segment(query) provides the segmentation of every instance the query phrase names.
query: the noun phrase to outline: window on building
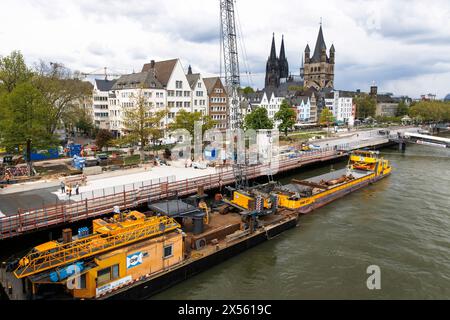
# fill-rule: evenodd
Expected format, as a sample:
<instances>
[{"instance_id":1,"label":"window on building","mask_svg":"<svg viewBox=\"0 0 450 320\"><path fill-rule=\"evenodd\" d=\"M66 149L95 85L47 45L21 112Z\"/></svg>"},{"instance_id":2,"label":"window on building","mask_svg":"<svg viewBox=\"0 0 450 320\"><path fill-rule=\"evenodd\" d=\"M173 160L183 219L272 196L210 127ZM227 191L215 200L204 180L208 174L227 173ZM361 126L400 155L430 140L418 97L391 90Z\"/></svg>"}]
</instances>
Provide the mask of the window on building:
<instances>
[{"instance_id":1,"label":"window on building","mask_svg":"<svg viewBox=\"0 0 450 320\"><path fill-rule=\"evenodd\" d=\"M169 258L173 256L173 245L168 245L170 246L165 246L164 249L164 259L165 259Z\"/></svg>"},{"instance_id":2,"label":"window on building","mask_svg":"<svg viewBox=\"0 0 450 320\"><path fill-rule=\"evenodd\" d=\"M183 87L183 82L181 81L176 81L176 88L178 89L182 89Z\"/></svg>"},{"instance_id":3,"label":"window on building","mask_svg":"<svg viewBox=\"0 0 450 320\"><path fill-rule=\"evenodd\" d=\"M191 96L191 92L189 91L185 91L184 94L185 97L190 97Z\"/></svg>"}]
</instances>

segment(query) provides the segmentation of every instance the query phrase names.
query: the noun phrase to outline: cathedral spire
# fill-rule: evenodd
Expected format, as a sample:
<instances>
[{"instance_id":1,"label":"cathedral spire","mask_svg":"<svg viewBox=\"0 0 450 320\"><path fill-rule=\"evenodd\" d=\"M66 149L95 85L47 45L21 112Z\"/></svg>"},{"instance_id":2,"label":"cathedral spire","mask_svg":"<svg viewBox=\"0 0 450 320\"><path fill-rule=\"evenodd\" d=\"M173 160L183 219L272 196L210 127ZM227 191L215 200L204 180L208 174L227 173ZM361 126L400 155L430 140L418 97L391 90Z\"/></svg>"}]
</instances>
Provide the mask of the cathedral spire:
<instances>
[{"instance_id":1,"label":"cathedral spire","mask_svg":"<svg viewBox=\"0 0 450 320\"><path fill-rule=\"evenodd\" d=\"M270 59L273 60L277 59L276 53L275 38L275 33L273 33L272 45L271 50Z\"/></svg>"},{"instance_id":2,"label":"cathedral spire","mask_svg":"<svg viewBox=\"0 0 450 320\"><path fill-rule=\"evenodd\" d=\"M283 34L282 39L280 54L280 61L284 60L286 59L285 50L284 40L284 36Z\"/></svg>"},{"instance_id":3,"label":"cathedral spire","mask_svg":"<svg viewBox=\"0 0 450 320\"><path fill-rule=\"evenodd\" d=\"M284 36L283 34L282 39L280 54L279 60L280 64L280 78L284 79L289 77L289 65L286 56L284 41Z\"/></svg>"},{"instance_id":4,"label":"cathedral spire","mask_svg":"<svg viewBox=\"0 0 450 320\"><path fill-rule=\"evenodd\" d=\"M322 51L325 49L326 51L326 46L323 34L322 25L322 23L321 23L318 36L317 39L313 57L312 58L313 61L316 62L320 62L321 60Z\"/></svg>"}]
</instances>

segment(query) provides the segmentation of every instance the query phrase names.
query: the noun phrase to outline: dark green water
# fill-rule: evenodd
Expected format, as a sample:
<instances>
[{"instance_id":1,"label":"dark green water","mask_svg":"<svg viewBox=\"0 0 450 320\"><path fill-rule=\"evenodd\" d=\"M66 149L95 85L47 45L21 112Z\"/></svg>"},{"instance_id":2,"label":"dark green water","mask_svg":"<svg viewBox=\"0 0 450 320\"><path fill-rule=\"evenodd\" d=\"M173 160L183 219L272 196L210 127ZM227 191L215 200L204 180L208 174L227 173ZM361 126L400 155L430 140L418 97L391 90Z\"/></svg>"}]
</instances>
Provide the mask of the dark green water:
<instances>
[{"instance_id":1,"label":"dark green water","mask_svg":"<svg viewBox=\"0 0 450 320\"><path fill-rule=\"evenodd\" d=\"M362 190L347 196L317 211L313 215L301 217L299 227L289 231L274 239L229 260L154 297L154 299L450 299L450 150L420 146L408 146L406 153L402 154L392 149L383 150L384 157L390 160L395 169L392 176ZM367 289L366 282L369 275L365 272L370 264L381 267L381 290L373 291ZM292 177L305 178L329 171L330 167L303 173Z\"/></svg>"}]
</instances>

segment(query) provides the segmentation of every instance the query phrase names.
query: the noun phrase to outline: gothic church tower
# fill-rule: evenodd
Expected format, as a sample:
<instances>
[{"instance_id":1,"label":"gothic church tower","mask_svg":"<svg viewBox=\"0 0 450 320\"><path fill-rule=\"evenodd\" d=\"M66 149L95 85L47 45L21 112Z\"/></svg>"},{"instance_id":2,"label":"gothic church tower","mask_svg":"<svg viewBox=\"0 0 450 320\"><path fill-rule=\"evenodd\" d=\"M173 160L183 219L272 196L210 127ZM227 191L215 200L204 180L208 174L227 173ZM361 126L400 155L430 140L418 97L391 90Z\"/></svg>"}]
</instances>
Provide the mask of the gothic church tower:
<instances>
[{"instance_id":1,"label":"gothic church tower","mask_svg":"<svg viewBox=\"0 0 450 320\"><path fill-rule=\"evenodd\" d=\"M314 88L318 91L325 88L334 88L335 49L333 44L331 47L329 53L329 57L327 54L327 49L324 38L321 23L314 52L312 57L310 56L311 52L308 44L305 50L304 65L304 86L307 88Z\"/></svg>"}]
</instances>

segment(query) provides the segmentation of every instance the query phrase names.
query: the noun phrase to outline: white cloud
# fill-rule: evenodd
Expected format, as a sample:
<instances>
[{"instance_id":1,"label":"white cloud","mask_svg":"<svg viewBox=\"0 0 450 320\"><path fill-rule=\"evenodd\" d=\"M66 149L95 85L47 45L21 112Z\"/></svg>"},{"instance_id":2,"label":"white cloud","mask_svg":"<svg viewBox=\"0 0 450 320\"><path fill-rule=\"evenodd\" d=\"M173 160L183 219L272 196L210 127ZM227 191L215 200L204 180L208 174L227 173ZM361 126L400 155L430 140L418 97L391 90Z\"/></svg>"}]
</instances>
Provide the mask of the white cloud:
<instances>
[{"instance_id":1,"label":"white cloud","mask_svg":"<svg viewBox=\"0 0 450 320\"><path fill-rule=\"evenodd\" d=\"M450 3L446 0L423 1L389 0L318 0L312 1L280 0L276 2L268 0L236 0L248 57L249 71L241 63L241 70L252 72L254 86L261 87L263 83L265 64L269 52L272 32L276 32L278 51L282 33L285 37L287 54L292 73L298 73L304 49L307 43L314 47L320 20L323 16L325 39L329 47L333 42L337 52L336 88L365 90L375 80L383 91L391 91L416 97L424 93L433 92L442 97L450 91L449 75L450 71ZM192 64L195 72L218 73L220 68L219 26L219 0L133 0L129 1L107 0L100 1L82 0L0 0L0 55L6 55L17 49L22 51L30 64L41 60L61 62L72 69L87 72L107 67L120 72L138 71L150 59L166 59L180 57L185 65Z\"/></svg>"}]
</instances>

